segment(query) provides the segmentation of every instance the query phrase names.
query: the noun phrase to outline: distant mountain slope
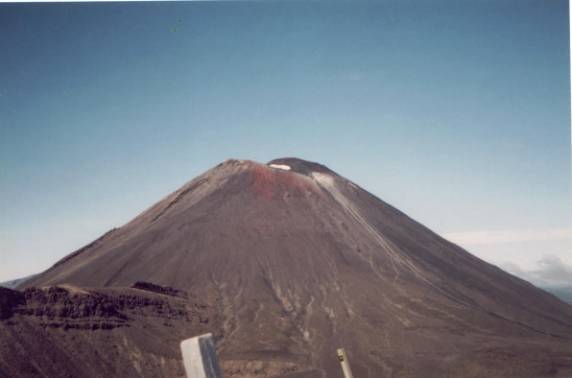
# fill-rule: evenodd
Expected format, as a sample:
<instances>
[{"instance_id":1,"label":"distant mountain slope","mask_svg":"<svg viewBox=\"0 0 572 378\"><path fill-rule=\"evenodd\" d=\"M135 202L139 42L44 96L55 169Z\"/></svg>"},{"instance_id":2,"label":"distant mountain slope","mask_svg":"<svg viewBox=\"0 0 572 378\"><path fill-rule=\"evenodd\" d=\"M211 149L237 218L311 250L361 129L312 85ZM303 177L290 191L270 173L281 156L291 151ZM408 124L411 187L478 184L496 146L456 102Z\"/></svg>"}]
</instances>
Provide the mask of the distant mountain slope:
<instances>
[{"instance_id":1,"label":"distant mountain slope","mask_svg":"<svg viewBox=\"0 0 572 378\"><path fill-rule=\"evenodd\" d=\"M4 288L14 289L23 284L27 281L35 277L37 275L36 274L28 276L17 279L12 280L3 282L0 283L0 287L6 287Z\"/></svg>"},{"instance_id":2,"label":"distant mountain slope","mask_svg":"<svg viewBox=\"0 0 572 378\"><path fill-rule=\"evenodd\" d=\"M543 287L543 289L553 294L562 300L568 303L572 304L572 286L569 286L565 287Z\"/></svg>"},{"instance_id":3,"label":"distant mountain slope","mask_svg":"<svg viewBox=\"0 0 572 378\"><path fill-rule=\"evenodd\" d=\"M572 307L539 289L479 259L441 237L393 207L323 165L293 158L283 158L264 164L242 160L228 160L197 177L126 224L58 262L53 267L23 284L27 288L68 284L100 290L119 290L141 280L185 291L215 309L218 318L204 327L214 332L226 377L310 376L334 378L342 376L334 351L342 345L348 351L355 377L368 378L393 377L572 377ZM163 324L158 320L151 330L133 329L158 336L142 340L137 333L121 333L113 328L109 341L127 343L133 350L133 362L150 365L140 375L153 376L174 354L178 344L174 337L193 334L183 321ZM9 340L1 332L0 343L26 349L16 336ZM136 376L136 373L107 369L106 376ZM101 354L100 364L113 364L113 355ZM157 350L150 360L140 350ZM13 353L4 349L0 351L0 361ZM17 313L23 323L30 321L21 313ZM48 323L38 322L36 327L49 327ZM92 337L87 329L80 337ZM131 319L141 316L125 313ZM252 366L260 366L255 375Z\"/></svg>"}]
</instances>

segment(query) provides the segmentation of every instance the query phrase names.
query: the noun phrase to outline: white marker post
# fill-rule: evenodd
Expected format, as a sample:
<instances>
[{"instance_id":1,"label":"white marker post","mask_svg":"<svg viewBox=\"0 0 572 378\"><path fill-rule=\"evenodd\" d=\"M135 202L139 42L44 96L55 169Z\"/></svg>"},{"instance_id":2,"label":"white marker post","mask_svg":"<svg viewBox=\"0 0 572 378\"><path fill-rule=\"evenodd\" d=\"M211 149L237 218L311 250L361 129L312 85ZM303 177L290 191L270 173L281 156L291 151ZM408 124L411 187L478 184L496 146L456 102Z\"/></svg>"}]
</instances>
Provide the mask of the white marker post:
<instances>
[{"instance_id":1,"label":"white marker post","mask_svg":"<svg viewBox=\"0 0 572 378\"><path fill-rule=\"evenodd\" d=\"M337 353L338 359L340 362L343 372L345 378L353 378L353 377L349 363L347 356L344 349L340 348L341 349L337 349Z\"/></svg>"},{"instance_id":2,"label":"white marker post","mask_svg":"<svg viewBox=\"0 0 572 378\"><path fill-rule=\"evenodd\" d=\"M181 349L183 357L183 361L187 377L188 378L222 378L221 370L219 364L213 340L212 335L210 333L188 339L181 342Z\"/></svg>"}]
</instances>

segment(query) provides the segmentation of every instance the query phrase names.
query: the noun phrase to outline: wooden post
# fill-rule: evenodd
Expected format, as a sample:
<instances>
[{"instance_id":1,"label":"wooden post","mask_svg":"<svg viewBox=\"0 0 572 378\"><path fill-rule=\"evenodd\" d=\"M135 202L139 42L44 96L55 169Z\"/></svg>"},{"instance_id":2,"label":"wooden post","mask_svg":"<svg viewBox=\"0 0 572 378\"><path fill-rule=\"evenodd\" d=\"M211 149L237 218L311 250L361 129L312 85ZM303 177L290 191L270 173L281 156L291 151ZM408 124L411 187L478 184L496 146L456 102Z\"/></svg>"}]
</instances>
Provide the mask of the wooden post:
<instances>
[{"instance_id":1,"label":"wooden post","mask_svg":"<svg viewBox=\"0 0 572 378\"><path fill-rule=\"evenodd\" d=\"M210 333L184 340L180 345L183 357L183 361L187 377L188 378L222 378L221 370L219 364L213 341L212 335Z\"/></svg>"},{"instance_id":2,"label":"wooden post","mask_svg":"<svg viewBox=\"0 0 572 378\"><path fill-rule=\"evenodd\" d=\"M338 359L340 362L343 372L345 378L353 378L353 377L349 363L347 356L343 347L339 349L337 349L337 353Z\"/></svg>"}]
</instances>

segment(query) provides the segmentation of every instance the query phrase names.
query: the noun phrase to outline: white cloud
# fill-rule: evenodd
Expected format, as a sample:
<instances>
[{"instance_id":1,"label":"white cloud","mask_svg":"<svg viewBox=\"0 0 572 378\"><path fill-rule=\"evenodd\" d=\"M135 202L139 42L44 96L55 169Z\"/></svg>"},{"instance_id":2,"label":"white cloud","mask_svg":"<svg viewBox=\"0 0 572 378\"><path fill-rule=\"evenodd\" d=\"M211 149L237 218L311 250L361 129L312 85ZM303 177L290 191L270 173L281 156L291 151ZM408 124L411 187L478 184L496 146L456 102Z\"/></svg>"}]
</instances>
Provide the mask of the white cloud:
<instances>
[{"instance_id":1,"label":"white cloud","mask_svg":"<svg viewBox=\"0 0 572 378\"><path fill-rule=\"evenodd\" d=\"M466 246L489 244L525 242L537 241L560 240L572 240L572 228L561 228L559 229L540 229L518 230L477 231L444 233L443 236L447 239L455 243Z\"/></svg>"},{"instance_id":2,"label":"white cloud","mask_svg":"<svg viewBox=\"0 0 572 378\"><path fill-rule=\"evenodd\" d=\"M496 265L513 274L540 286L549 286L572 285L572 228L555 228L553 229L530 229L462 232L445 233L444 237L461 246L482 259Z\"/></svg>"},{"instance_id":3,"label":"white cloud","mask_svg":"<svg viewBox=\"0 0 572 378\"><path fill-rule=\"evenodd\" d=\"M572 284L572 266L563 261L558 256L552 255L544 255L541 259L537 261L535 269L529 270L524 270L517 264L513 262L507 262L499 265L501 268L515 275L542 287L571 286Z\"/></svg>"}]
</instances>

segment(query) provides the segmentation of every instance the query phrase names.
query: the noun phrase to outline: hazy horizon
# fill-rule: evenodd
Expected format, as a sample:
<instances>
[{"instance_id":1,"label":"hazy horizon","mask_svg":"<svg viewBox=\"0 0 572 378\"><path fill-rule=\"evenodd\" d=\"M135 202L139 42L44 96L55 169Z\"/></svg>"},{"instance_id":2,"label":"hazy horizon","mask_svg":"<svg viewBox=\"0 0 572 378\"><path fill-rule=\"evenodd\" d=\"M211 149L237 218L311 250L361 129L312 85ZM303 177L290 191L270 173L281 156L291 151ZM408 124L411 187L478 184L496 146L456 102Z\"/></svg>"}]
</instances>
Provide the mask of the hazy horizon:
<instances>
[{"instance_id":1,"label":"hazy horizon","mask_svg":"<svg viewBox=\"0 0 572 378\"><path fill-rule=\"evenodd\" d=\"M0 68L0 251L1 255L0 282L39 272L114 227L120 226L189 180L227 158L242 158L265 162L279 157L296 156L326 165L477 256L537 283L572 284L572 229L569 34L567 1L462 1L350 3L293 2L102 3L80 4L0 4L0 46L6 53Z\"/></svg>"}]
</instances>

